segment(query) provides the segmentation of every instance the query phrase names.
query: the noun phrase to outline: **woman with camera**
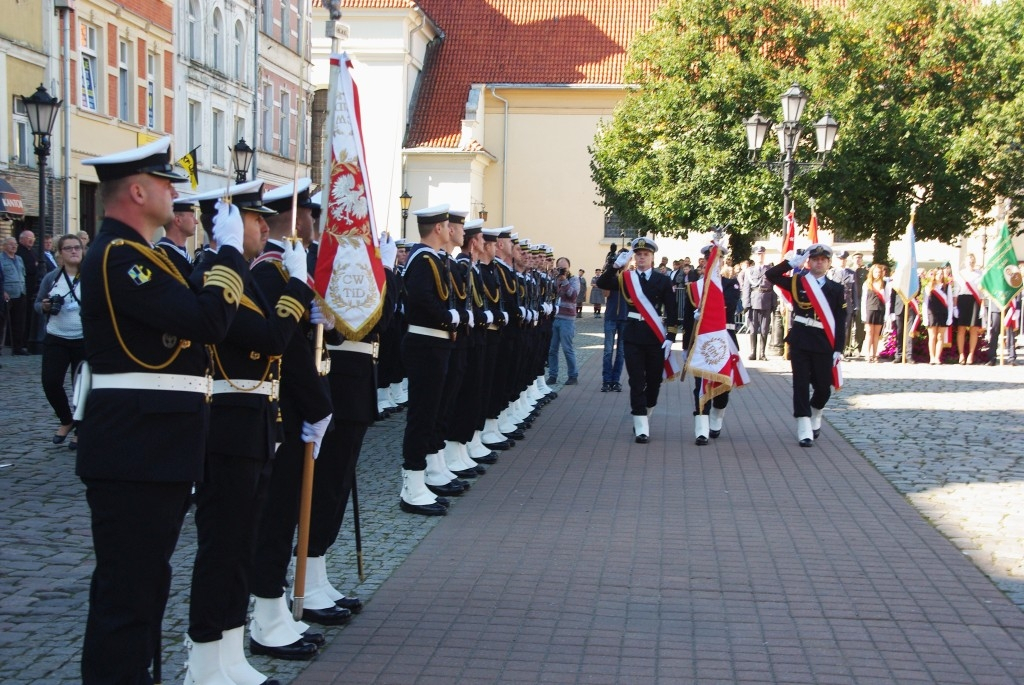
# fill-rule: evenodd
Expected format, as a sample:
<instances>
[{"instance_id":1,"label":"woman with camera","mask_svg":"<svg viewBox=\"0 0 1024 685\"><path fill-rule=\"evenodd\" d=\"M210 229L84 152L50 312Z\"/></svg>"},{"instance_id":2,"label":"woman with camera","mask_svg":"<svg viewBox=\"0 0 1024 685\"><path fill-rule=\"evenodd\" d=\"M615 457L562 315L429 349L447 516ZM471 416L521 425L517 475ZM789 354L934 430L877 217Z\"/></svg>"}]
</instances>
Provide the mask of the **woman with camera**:
<instances>
[{"instance_id":1,"label":"woman with camera","mask_svg":"<svg viewBox=\"0 0 1024 685\"><path fill-rule=\"evenodd\" d=\"M75 427L69 401L64 388L64 381L69 369L75 370L84 357L84 343L81 316L81 292L79 282L79 269L84 253L83 243L78 236L68 234L58 239L58 260L61 268L52 270L42 279L35 303L35 310L46 316L46 330L42 361L42 383L45 394L61 424L51 439L54 444L62 444ZM72 436L68 447L73 450L77 448L77 436Z\"/></svg>"}]
</instances>

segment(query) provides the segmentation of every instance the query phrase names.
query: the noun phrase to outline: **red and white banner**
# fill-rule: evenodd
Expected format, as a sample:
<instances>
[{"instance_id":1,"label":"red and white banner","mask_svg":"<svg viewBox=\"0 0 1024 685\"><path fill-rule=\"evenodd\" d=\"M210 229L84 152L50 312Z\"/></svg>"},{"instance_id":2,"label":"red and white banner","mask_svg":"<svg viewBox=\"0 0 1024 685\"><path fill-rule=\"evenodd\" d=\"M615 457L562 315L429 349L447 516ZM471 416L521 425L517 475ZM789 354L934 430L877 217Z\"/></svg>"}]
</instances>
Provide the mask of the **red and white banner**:
<instances>
[{"instance_id":1,"label":"red and white banner","mask_svg":"<svg viewBox=\"0 0 1024 685\"><path fill-rule=\"evenodd\" d=\"M361 340L379 320L383 307L385 283L385 270L381 261L361 129L358 93L350 74L351 62L346 54L333 54L330 61L331 67L323 178L328 180L323 196L318 257L313 277L317 293L335 317L338 330L351 340Z\"/></svg>"},{"instance_id":2,"label":"red and white banner","mask_svg":"<svg viewBox=\"0 0 1024 685\"><path fill-rule=\"evenodd\" d=\"M818 222L815 210L812 207L811 216L808 228L808 238L811 244L819 243L818 230Z\"/></svg>"},{"instance_id":3,"label":"red and white banner","mask_svg":"<svg viewBox=\"0 0 1024 685\"><path fill-rule=\"evenodd\" d=\"M698 400L699 410L703 411L705 404L717 396L750 382L749 376L742 362L738 348L726 328L726 311L720 271L719 246L713 242L708 258L706 272L692 338L692 350L687 356L687 367L696 377L701 379L701 388Z\"/></svg>"},{"instance_id":4,"label":"red and white banner","mask_svg":"<svg viewBox=\"0 0 1024 685\"><path fill-rule=\"evenodd\" d=\"M822 323L824 332L831 346L835 348L835 336L836 326L833 313L816 279L807 274L801 276L804 289L816 313L818 321ZM832 371L832 385L837 391L841 389L843 382L841 364L840 360L834 360Z\"/></svg>"},{"instance_id":5,"label":"red and white banner","mask_svg":"<svg viewBox=\"0 0 1024 685\"><path fill-rule=\"evenodd\" d=\"M782 259L788 259L787 255L795 249L796 222L794 214L791 210L786 219L786 230L780 252ZM775 291L779 297L781 302L786 310L792 310L792 294L784 288L778 286L774 286ZM786 276L790 273L786 271Z\"/></svg>"},{"instance_id":6,"label":"red and white banner","mask_svg":"<svg viewBox=\"0 0 1024 685\"><path fill-rule=\"evenodd\" d=\"M640 278L636 271L626 271L621 274L623 284L627 291L629 297L645 322L655 335L659 342L663 344L667 337L667 331L658 312L643 292L640 282ZM663 379L672 380L679 375L681 368L676 352L672 351L663 363Z\"/></svg>"}]
</instances>

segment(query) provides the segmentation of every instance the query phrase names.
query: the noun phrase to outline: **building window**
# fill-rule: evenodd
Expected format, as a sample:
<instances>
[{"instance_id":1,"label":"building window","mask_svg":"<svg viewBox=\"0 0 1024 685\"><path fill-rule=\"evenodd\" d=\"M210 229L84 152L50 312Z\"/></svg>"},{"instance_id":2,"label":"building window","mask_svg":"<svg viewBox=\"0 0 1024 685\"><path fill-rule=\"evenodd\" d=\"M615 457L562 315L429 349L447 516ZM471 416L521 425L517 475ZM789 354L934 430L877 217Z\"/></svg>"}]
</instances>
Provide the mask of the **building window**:
<instances>
[{"instance_id":1,"label":"building window","mask_svg":"<svg viewBox=\"0 0 1024 685\"><path fill-rule=\"evenodd\" d=\"M281 94L280 113L280 137L279 154L283 157L289 157L289 146L291 130L290 121L290 94L283 90Z\"/></svg>"},{"instance_id":2,"label":"building window","mask_svg":"<svg viewBox=\"0 0 1024 685\"><path fill-rule=\"evenodd\" d=\"M147 118L146 125L148 129L156 129L156 98L157 100L156 90L157 56L150 52L147 56L147 89L146 94L147 100L146 104Z\"/></svg>"},{"instance_id":3,"label":"building window","mask_svg":"<svg viewBox=\"0 0 1024 685\"><path fill-rule=\"evenodd\" d=\"M245 73L245 37L243 25L241 21L237 21L235 25L233 51L234 65L234 75L237 81L244 81Z\"/></svg>"},{"instance_id":4,"label":"building window","mask_svg":"<svg viewBox=\"0 0 1024 685\"><path fill-rule=\"evenodd\" d=\"M80 107L94 112L97 111L97 103L99 98L98 87L99 76L97 59L98 59L97 28L83 23L80 26L80 42L81 94Z\"/></svg>"},{"instance_id":5,"label":"building window","mask_svg":"<svg viewBox=\"0 0 1024 685\"><path fill-rule=\"evenodd\" d=\"M272 12L274 4L266 0L264 0L261 5L261 28L262 32L268 35L271 35L273 21Z\"/></svg>"},{"instance_id":6,"label":"building window","mask_svg":"<svg viewBox=\"0 0 1024 685\"><path fill-rule=\"evenodd\" d=\"M261 147L267 151L273 151L274 126L273 107L274 103L273 92L273 86L270 84L265 84L263 90L263 100L262 107L263 119Z\"/></svg>"},{"instance_id":7,"label":"building window","mask_svg":"<svg viewBox=\"0 0 1024 685\"><path fill-rule=\"evenodd\" d=\"M225 157L224 128L224 112L214 109L212 120L212 165L219 168L225 168L224 157Z\"/></svg>"},{"instance_id":8,"label":"building window","mask_svg":"<svg viewBox=\"0 0 1024 685\"><path fill-rule=\"evenodd\" d=\"M280 16L281 26L281 42L284 47L289 47L290 30L289 13L289 3L283 1L280 6L281 8Z\"/></svg>"},{"instance_id":9,"label":"building window","mask_svg":"<svg viewBox=\"0 0 1024 685\"><path fill-rule=\"evenodd\" d=\"M231 140L236 142L246 137L245 130L245 119L236 116L234 120L234 132Z\"/></svg>"},{"instance_id":10,"label":"building window","mask_svg":"<svg viewBox=\"0 0 1024 685\"><path fill-rule=\"evenodd\" d=\"M131 79L129 66L130 54L130 47L128 42L124 41L118 41L118 118L126 122L131 120L130 111Z\"/></svg>"},{"instance_id":11,"label":"building window","mask_svg":"<svg viewBox=\"0 0 1024 685\"><path fill-rule=\"evenodd\" d=\"M296 26L297 37L296 44L296 53L303 56L305 53L303 42L303 30L305 15L305 2L300 1L298 5L298 10Z\"/></svg>"},{"instance_id":12,"label":"building window","mask_svg":"<svg viewBox=\"0 0 1024 685\"><path fill-rule=\"evenodd\" d=\"M200 16L196 0L189 0L187 10L188 14L187 19L187 54L190 59L196 61L200 61L201 32L199 18Z\"/></svg>"},{"instance_id":13,"label":"building window","mask_svg":"<svg viewBox=\"0 0 1024 685\"><path fill-rule=\"evenodd\" d=\"M187 132L188 140L188 150L193 150L200 146L202 142L202 112L200 103L190 100L188 103L188 128ZM202 154L197 149L196 156L196 163L199 164Z\"/></svg>"},{"instance_id":14,"label":"building window","mask_svg":"<svg viewBox=\"0 0 1024 685\"><path fill-rule=\"evenodd\" d=\"M14 135L12 140L11 159L12 164L34 168L36 167L36 159L34 155L34 140L24 104L19 96L13 96L12 122L14 127Z\"/></svg>"},{"instance_id":15,"label":"building window","mask_svg":"<svg viewBox=\"0 0 1024 685\"><path fill-rule=\"evenodd\" d=\"M604 238L609 238L616 239L625 236L625 240L631 240L637 236L638 232L634 229L623 225L618 216L612 212L608 212L604 218Z\"/></svg>"},{"instance_id":16,"label":"building window","mask_svg":"<svg viewBox=\"0 0 1024 685\"><path fill-rule=\"evenodd\" d=\"M212 38L213 42L212 46L213 50L213 68L222 72L226 71L223 65L223 51L222 42L224 38L223 33L223 22L220 8L215 8L213 16L213 34Z\"/></svg>"}]
</instances>

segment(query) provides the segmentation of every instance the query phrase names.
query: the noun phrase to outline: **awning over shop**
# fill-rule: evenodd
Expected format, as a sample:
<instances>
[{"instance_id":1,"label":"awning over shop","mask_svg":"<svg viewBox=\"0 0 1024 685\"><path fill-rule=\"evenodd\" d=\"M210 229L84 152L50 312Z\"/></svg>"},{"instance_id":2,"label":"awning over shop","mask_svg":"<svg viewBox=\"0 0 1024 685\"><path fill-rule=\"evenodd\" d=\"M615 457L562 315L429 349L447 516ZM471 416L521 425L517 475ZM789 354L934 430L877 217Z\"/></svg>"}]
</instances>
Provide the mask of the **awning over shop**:
<instances>
[{"instance_id":1,"label":"awning over shop","mask_svg":"<svg viewBox=\"0 0 1024 685\"><path fill-rule=\"evenodd\" d=\"M15 217L24 217L24 206L21 195L17 192L11 184L0 177L0 214L6 214Z\"/></svg>"}]
</instances>

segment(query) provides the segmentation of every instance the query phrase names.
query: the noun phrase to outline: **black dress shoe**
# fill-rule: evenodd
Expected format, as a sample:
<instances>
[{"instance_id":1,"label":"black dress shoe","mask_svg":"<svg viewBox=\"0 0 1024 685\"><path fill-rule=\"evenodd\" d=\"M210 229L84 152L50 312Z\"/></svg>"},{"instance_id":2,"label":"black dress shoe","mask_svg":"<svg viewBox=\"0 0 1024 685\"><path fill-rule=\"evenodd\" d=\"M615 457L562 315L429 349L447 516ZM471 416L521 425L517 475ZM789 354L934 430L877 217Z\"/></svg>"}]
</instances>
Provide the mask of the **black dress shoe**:
<instances>
[{"instance_id":1,"label":"black dress shoe","mask_svg":"<svg viewBox=\"0 0 1024 685\"><path fill-rule=\"evenodd\" d=\"M695 444L699 446L704 446L709 444L709 440L707 436L700 435L695 438Z\"/></svg>"},{"instance_id":2,"label":"black dress shoe","mask_svg":"<svg viewBox=\"0 0 1024 685\"><path fill-rule=\"evenodd\" d=\"M361 613L363 609L363 604L359 598L355 597L342 597L341 599L335 600L335 604L341 608L349 610L353 615Z\"/></svg>"},{"instance_id":3,"label":"black dress shoe","mask_svg":"<svg viewBox=\"0 0 1024 685\"><path fill-rule=\"evenodd\" d=\"M475 478L479 475L475 468L471 469L467 469L456 471L453 470L452 473L461 478Z\"/></svg>"},{"instance_id":4,"label":"black dress shoe","mask_svg":"<svg viewBox=\"0 0 1024 685\"><path fill-rule=\"evenodd\" d=\"M710 431L709 429L709 434L710 438L715 439L716 439L720 436L721 432L722 431L718 430L711 429Z\"/></svg>"},{"instance_id":5,"label":"black dress shoe","mask_svg":"<svg viewBox=\"0 0 1024 685\"><path fill-rule=\"evenodd\" d=\"M348 624L352 617L352 613L347 609L336 606L320 609L304 609L302 613L302 621L310 623L315 623L328 626L336 626Z\"/></svg>"},{"instance_id":6,"label":"black dress shoe","mask_svg":"<svg viewBox=\"0 0 1024 685\"><path fill-rule=\"evenodd\" d=\"M518 440L522 440L525 438L525 434L522 430L518 429L514 431L509 433L502 433L511 441Z\"/></svg>"},{"instance_id":7,"label":"black dress shoe","mask_svg":"<svg viewBox=\"0 0 1024 685\"><path fill-rule=\"evenodd\" d=\"M635 442L639 444L647 444L649 441L649 436L643 434L635 436Z\"/></svg>"},{"instance_id":8,"label":"black dress shoe","mask_svg":"<svg viewBox=\"0 0 1024 685\"><path fill-rule=\"evenodd\" d=\"M308 660L313 658L317 654L318 649L317 645L300 640L288 645L276 647L266 646L259 644L250 638L249 647L250 653L254 655L268 656L274 658L289 660Z\"/></svg>"},{"instance_id":9,"label":"black dress shoe","mask_svg":"<svg viewBox=\"0 0 1024 685\"><path fill-rule=\"evenodd\" d=\"M767 357L763 354L760 354L758 358L759 361L768 361Z\"/></svg>"},{"instance_id":10,"label":"black dress shoe","mask_svg":"<svg viewBox=\"0 0 1024 685\"><path fill-rule=\"evenodd\" d=\"M437 486L429 484L427 484L427 488L436 495L445 496L461 496L466 489L463 482L464 481L454 480L446 484Z\"/></svg>"},{"instance_id":11,"label":"black dress shoe","mask_svg":"<svg viewBox=\"0 0 1024 685\"><path fill-rule=\"evenodd\" d=\"M475 469L475 471L478 476L483 475L485 475L487 471L485 467L480 464L476 464Z\"/></svg>"},{"instance_id":12,"label":"black dress shoe","mask_svg":"<svg viewBox=\"0 0 1024 685\"><path fill-rule=\"evenodd\" d=\"M747 359L753 361L757 359L757 357L756 353L752 353Z\"/></svg>"},{"instance_id":13,"label":"black dress shoe","mask_svg":"<svg viewBox=\"0 0 1024 685\"><path fill-rule=\"evenodd\" d=\"M482 457L471 457L471 459L479 464L494 464L498 461L498 456L495 451L491 451L490 453Z\"/></svg>"},{"instance_id":14,"label":"black dress shoe","mask_svg":"<svg viewBox=\"0 0 1024 685\"><path fill-rule=\"evenodd\" d=\"M805 448L813 446L813 439L809 438L804 438L799 441L800 446Z\"/></svg>"},{"instance_id":15,"label":"black dress shoe","mask_svg":"<svg viewBox=\"0 0 1024 685\"><path fill-rule=\"evenodd\" d=\"M444 497L436 497L435 502L446 509L450 508L450 500Z\"/></svg>"},{"instance_id":16,"label":"black dress shoe","mask_svg":"<svg viewBox=\"0 0 1024 685\"><path fill-rule=\"evenodd\" d=\"M326 642L325 637L322 633L314 632L310 629L301 634L301 640L309 644L315 645L318 647L323 646Z\"/></svg>"},{"instance_id":17,"label":"black dress shoe","mask_svg":"<svg viewBox=\"0 0 1024 685\"><path fill-rule=\"evenodd\" d=\"M816 441L820 435L821 430L819 429L813 429L812 432L813 437Z\"/></svg>"},{"instance_id":18,"label":"black dress shoe","mask_svg":"<svg viewBox=\"0 0 1024 685\"><path fill-rule=\"evenodd\" d=\"M403 512L427 516L441 516L446 515L447 511L446 507L440 504L416 505L410 504L400 499L400 508Z\"/></svg>"},{"instance_id":19,"label":"black dress shoe","mask_svg":"<svg viewBox=\"0 0 1024 685\"><path fill-rule=\"evenodd\" d=\"M506 440L502 442L492 443L483 443L486 448L493 450L497 450L504 451L510 449L513 445L508 442L510 441Z\"/></svg>"}]
</instances>

